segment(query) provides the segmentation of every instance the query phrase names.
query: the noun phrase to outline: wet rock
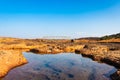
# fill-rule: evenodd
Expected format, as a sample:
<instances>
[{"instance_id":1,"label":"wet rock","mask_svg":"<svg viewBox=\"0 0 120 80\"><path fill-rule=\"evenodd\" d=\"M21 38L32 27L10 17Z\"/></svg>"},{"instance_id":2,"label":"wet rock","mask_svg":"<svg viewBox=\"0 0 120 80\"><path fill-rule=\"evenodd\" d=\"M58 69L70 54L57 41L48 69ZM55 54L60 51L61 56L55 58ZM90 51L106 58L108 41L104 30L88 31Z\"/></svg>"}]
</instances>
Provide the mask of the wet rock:
<instances>
[{"instance_id":1,"label":"wet rock","mask_svg":"<svg viewBox=\"0 0 120 80\"><path fill-rule=\"evenodd\" d=\"M76 55L77 54L80 54L82 52L79 50L75 50Z\"/></svg>"},{"instance_id":2,"label":"wet rock","mask_svg":"<svg viewBox=\"0 0 120 80\"><path fill-rule=\"evenodd\" d=\"M94 56L91 54L80 54L84 57L88 57L92 59L94 59Z\"/></svg>"},{"instance_id":3,"label":"wet rock","mask_svg":"<svg viewBox=\"0 0 120 80\"><path fill-rule=\"evenodd\" d=\"M31 49L28 51L35 53L39 53L39 50L37 49Z\"/></svg>"},{"instance_id":4,"label":"wet rock","mask_svg":"<svg viewBox=\"0 0 120 80\"><path fill-rule=\"evenodd\" d=\"M93 60L98 61L100 62L103 56L99 55L95 55L94 57L93 55Z\"/></svg>"},{"instance_id":5,"label":"wet rock","mask_svg":"<svg viewBox=\"0 0 120 80\"><path fill-rule=\"evenodd\" d=\"M120 68L120 60L114 59L114 57L112 58L104 57L106 58L101 59L101 61L110 65L112 65L116 67L116 68Z\"/></svg>"},{"instance_id":6,"label":"wet rock","mask_svg":"<svg viewBox=\"0 0 120 80\"><path fill-rule=\"evenodd\" d=\"M120 69L111 75L110 76L112 80L120 80Z\"/></svg>"}]
</instances>

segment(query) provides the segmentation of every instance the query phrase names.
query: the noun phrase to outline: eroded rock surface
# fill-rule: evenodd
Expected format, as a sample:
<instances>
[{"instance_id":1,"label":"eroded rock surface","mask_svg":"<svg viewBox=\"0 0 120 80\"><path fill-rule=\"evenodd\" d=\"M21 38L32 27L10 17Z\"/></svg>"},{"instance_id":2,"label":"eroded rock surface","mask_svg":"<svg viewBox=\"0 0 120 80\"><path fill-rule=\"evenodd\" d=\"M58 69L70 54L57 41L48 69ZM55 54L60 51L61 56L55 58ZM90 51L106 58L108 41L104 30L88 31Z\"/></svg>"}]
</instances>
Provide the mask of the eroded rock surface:
<instances>
[{"instance_id":1,"label":"eroded rock surface","mask_svg":"<svg viewBox=\"0 0 120 80\"><path fill-rule=\"evenodd\" d=\"M17 51L9 50L3 50L1 51L0 49L0 77L2 77L6 75L9 70L17 66L27 63L27 61L24 57L21 52Z\"/></svg>"}]
</instances>

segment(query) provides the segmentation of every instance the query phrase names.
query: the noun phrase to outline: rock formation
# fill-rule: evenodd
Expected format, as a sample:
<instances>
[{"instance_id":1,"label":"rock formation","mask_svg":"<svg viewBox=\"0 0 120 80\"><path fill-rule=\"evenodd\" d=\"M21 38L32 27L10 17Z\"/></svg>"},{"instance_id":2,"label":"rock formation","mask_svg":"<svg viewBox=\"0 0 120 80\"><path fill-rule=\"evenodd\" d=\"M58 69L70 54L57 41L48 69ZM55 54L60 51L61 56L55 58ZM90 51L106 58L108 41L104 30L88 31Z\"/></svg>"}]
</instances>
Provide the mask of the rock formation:
<instances>
[{"instance_id":1,"label":"rock formation","mask_svg":"<svg viewBox=\"0 0 120 80\"><path fill-rule=\"evenodd\" d=\"M2 77L6 75L8 71L17 66L27 63L27 61L24 57L20 51L7 50L4 50L0 51L0 77Z\"/></svg>"},{"instance_id":2,"label":"rock formation","mask_svg":"<svg viewBox=\"0 0 120 80\"><path fill-rule=\"evenodd\" d=\"M34 52L40 54L49 54L53 53L53 54L57 53L70 52L76 52L78 54L82 54L84 56L92 58L94 60L107 63L108 64L112 65L119 69L120 69L120 39L118 39L117 43L116 41L111 39L110 41L106 40L105 41L97 39L97 40L91 39L93 40L86 39L70 40L60 39L62 40L50 39L51 40L45 39L26 39L8 38L0 38L0 65L3 65L1 66L0 67L0 76L4 76L7 72L8 71L12 68L16 66L20 65L27 62L25 58L22 56L21 52L26 52L26 51L30 52ZM119 76L120 76L120 74L116 74ZM113 75L112 78L114 77Z\"/></svg>"}]
</instances>

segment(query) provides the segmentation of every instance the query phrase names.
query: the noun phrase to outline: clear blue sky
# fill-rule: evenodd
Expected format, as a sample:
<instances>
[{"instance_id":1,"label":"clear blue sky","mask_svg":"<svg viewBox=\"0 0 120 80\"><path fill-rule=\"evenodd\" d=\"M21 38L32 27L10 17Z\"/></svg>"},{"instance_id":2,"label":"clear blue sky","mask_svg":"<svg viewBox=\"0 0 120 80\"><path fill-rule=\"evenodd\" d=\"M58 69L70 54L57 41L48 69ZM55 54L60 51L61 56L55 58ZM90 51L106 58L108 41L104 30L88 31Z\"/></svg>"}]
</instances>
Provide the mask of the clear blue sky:
<instances>
[{"instance_id":1,"label":"clear blue sky","mask_svg":"<svg viewBox=\"0 0 120 80\"><path fill-rule=\"evenodd\" d=\"M120 32L120 0L0 0L0 36L12 37L27 38L39 38L45 36L67 36L76 37L95 36L101 36L103 35L116 33Z\"/></svg>"}]
</instances>

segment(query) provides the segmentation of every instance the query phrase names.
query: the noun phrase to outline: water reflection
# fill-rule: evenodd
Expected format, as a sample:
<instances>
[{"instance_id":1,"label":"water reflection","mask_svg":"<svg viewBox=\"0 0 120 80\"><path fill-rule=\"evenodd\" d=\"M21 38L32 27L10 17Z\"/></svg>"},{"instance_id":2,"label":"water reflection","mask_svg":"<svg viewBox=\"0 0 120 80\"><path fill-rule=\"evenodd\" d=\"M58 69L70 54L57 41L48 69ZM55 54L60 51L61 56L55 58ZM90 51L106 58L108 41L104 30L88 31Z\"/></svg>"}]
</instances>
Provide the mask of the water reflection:
<instances>
[{"instance_id":1,"label":"water reflection","mask_svg":"<svg viewBox=\"0 0 120 80\"><path fill-rule=\"evenodd\" d=\"M26 58L28 59L29 63L22 66L16 68L10 71L7 76L2 79L5 80L110 80L109 77L110 73L112 73L117 70L113 67L105 64L101 64L93 61L91 59L85 58L78 54L68 53L56 54L46 55L42 55L30 53L23 53Z\"/></svg>"}]
</instances>

